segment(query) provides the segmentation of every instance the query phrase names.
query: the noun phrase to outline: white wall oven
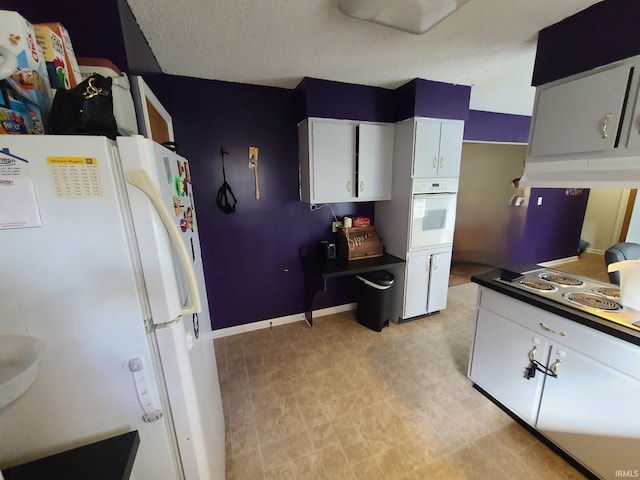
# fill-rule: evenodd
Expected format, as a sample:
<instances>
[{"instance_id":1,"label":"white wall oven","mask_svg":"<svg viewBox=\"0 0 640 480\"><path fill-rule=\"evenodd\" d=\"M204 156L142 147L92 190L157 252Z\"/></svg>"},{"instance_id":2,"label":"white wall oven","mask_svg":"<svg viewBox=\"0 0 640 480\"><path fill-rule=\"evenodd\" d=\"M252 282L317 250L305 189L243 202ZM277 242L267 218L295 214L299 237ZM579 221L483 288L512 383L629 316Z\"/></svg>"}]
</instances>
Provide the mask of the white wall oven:
<instances>
[{"instance_id":1,"label":"white wall oven","mask_svg":"<svg viewBox=\"0 0 640 480\"><path fill-rule=\"evenodd\" d=\"M458 186L458 178L447 178L443 179L414 179L413 188L409 242L409 251L418 250L435 246L452 245L454 233Z\"/></svg>"}]
</instances>

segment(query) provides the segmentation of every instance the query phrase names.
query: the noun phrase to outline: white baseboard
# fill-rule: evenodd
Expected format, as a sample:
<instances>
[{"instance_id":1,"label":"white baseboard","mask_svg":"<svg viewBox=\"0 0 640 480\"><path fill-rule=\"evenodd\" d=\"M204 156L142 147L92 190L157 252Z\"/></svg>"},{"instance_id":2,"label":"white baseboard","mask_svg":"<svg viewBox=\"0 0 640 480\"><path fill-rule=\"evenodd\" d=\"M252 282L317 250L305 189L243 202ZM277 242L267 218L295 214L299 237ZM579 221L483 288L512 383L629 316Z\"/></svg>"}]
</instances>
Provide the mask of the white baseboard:
<instances>
[{"instance_id":1,"label":"white baseboard","mask_svg":"<svg viewBox=\"0 0 640 480\"><path fill-rule=\"evenodd\" d=\"M304 313L300 313L291 315L230 327L214 330L206 335L213 339L215 339L247 332L300 321L306 321ZM313 311L313 317L320 317L356 309L358 303L350 303L326 308Z\"/></svg>"},{"instance_id":2,"label":"white baseboard","mask_svg":"<svg viewBox=\"0 0 640 480\"><path fill-rule=\"evenodd\" d=\"M566 258L553 260L547 262L543 262L538 265L540 265L544 267L551 267L564 263L578 260L578 256L572 256Z\"/></svg>"}]
</instances>

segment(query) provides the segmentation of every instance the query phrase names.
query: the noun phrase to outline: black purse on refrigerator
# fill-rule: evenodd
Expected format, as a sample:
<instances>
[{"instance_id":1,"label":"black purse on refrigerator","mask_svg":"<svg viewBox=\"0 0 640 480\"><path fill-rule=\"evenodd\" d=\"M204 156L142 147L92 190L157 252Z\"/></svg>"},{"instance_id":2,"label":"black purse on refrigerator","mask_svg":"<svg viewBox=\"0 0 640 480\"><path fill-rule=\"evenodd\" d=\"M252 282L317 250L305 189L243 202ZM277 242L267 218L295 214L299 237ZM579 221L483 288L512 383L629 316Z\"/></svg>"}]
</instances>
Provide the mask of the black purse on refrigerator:
<instances>
[{"instance_id":1,"label":"black purse on refrigerator","mask_svg":"<svg viewBox=\"0 0 640 480\"><path fill-rule=\"evenodd\" d=\"M103 135L114 140L118 134L117 126L113 111L112 78L94 73L76 86L68 90L60 89L56 91L48 119L47 134L72 134Z\"/></svg>"}]
</instances>

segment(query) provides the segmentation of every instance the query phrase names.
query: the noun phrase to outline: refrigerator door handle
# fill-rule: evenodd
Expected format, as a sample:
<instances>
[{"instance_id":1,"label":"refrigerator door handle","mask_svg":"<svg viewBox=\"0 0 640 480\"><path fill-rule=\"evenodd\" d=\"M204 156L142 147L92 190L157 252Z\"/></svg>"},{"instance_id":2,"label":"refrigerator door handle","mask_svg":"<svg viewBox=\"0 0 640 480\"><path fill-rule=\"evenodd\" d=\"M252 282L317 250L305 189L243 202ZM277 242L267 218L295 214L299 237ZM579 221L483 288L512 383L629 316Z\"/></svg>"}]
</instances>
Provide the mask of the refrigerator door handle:
<instances>
[{"instance_id":1,"label":"refrigerator door handle","mask_svg":"<svg viewBox=\"0 0 640 480\"><path fill-rule=\"evenodd\" d=\"M188 252L176 227L173 223L172 216L164 204L161 196L155 185L145 170L139 169L126 171L126 176L127 182L141 190L150 200L161 220L177 253L185 275L190 293L191 305L183 306L180 313L181 316L201 312L201 303L197 281L194 269Z\"/></svg>"},{"instance_id":2,"label":"refrigerator door handle","mask_svg":"<svg viewBox=\"0 0 640 480\"><path fill-rule=\"evenodd\" d=\"M132 375L138 399L144 412L142 418L144 422L149 423L153 422L162 418L163 414L160 409L156 409L149 392L145 377L144 364L142 358L138 357L128 360L128 366Z\"/></svg>"}]
</instances>

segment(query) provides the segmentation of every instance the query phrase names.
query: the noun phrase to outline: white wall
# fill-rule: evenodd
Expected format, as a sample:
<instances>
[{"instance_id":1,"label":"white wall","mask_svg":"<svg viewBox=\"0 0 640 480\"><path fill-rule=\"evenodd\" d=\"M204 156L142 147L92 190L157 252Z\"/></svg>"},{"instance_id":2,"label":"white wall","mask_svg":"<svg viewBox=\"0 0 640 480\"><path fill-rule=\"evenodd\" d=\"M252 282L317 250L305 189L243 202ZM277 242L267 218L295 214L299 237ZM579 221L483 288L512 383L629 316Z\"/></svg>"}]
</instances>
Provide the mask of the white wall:
<instances>
[{"instance_id":1,"label":"white wall","mask_svg":"<svg viewBox=\"0 0 640 480\"><path fill-rule=\"evenodd\" d=\"M453 254L454 261L498 265L505 254L508 242L507 231L510 219L515 214L526 213L526 208L508 206L508 202L514 192L510 180L521 177L527 145L470 143L463 143Z\"/></svg>"},{"instance_id":2,"label":"white wall","mask_svg":"<svg viewBox=\"0 0 640 480\"><path fill-rule=\"evenodd\" d=\"M618 243L618 239L629 194L629 189L592 189L591 188L581 235L582 239L590 243L588 250L597 253L602 253L613 244ZM640 224L637 231L640 235ZM628 236L631 235L631 227Z\"/></svg>"},{"instance_id":3,"label":"white wall","mask_svg":"<svg viewBox=\"0 0 640 480\"><path fill-rule=\"evenodd\" d=\"M629 227L625 241L629 242L640 243L640 195L637 195L631 217Z\"/></svg>"}]
</instances>

